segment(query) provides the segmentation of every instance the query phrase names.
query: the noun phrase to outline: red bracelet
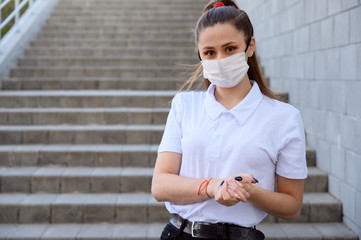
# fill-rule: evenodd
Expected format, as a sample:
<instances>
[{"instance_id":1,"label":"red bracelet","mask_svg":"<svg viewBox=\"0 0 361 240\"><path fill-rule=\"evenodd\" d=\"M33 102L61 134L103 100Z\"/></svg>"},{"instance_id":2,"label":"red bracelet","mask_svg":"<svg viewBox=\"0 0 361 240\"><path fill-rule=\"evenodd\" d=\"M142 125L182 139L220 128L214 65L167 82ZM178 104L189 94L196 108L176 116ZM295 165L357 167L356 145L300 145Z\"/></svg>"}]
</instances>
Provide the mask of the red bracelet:
<instances>
[{"instance_id":1,"label":"red bracelet","mask_svg":"<svg viewBox=\"0 0 361 240\"><path fill-rule=\"evenodd\" d=\"M200 184L198 192L198 197L204 189L206 190L206 194L211 200L211 198L208 193L207 189L210 181L211 181L212 178L208 179L210 180L205 180Z\"/></svg>"}]
</instances>

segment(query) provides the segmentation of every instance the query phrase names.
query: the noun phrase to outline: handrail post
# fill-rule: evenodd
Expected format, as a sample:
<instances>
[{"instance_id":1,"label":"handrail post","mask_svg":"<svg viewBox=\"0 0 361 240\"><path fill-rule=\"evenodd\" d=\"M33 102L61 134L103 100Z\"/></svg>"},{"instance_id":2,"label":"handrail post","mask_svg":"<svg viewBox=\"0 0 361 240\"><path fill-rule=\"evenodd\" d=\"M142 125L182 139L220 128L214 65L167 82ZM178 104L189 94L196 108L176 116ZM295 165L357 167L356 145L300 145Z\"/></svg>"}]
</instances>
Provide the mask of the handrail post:
<instances>
[{"instance_id":1,"label":"handrail post","mask_svg":"<svg viewBox=\"0 0 361 240\"><path fill-rule=\"evenodd\" d=\"M32 9L33 1L34 0L29 0L29 5L28 10L31 10L31 13L35 12L34 11L33 7Z\"/></svg>"},{"instance_id":2,"label":"handrail post","mask_svg":"<svg viewBox=\"0 0 361 240\"><path fill-rule=\"evenodd\" d=\"M19 0L15 0L15 8L14 8L16 12L15 15L15 21L14 26L15 30L18 30L18 26L20 14L20 10L18 8L19 4Z\"/></svg>"},{"instance_id":3,"label":"handrail post","mask_svg":"<svg viewBox=\"0 0 361 240\"><path fill-rule=\"evenodd\" d=\"M0 24L2 21L2 9L0 6ZM0 28L0 41L1 43L2 33L2 28ZM0 54L1 52L1 47L0 49Z\"/></svg>"}]
</instances>

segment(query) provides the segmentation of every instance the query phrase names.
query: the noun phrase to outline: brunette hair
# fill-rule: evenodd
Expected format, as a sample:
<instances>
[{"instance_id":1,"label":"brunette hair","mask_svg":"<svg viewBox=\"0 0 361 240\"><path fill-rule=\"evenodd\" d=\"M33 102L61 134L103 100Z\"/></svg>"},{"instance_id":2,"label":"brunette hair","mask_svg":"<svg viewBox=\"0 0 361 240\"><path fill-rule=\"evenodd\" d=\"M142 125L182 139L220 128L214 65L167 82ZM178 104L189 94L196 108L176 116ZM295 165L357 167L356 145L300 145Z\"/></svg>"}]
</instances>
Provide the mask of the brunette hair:
<instances>
[{"instance_id":1,"label":"brunette hair","mask_svg":"<svg viewBox=\"0 0 361 240\"><path fill-rule=\"evenodd\" d=\"M244 11L239 9L235 2L231 0L221 0L215 1L211 0L205 8L204 8L202 16L198 20L195 30L195 40L196 50L198 51L199 34L203 30L208 27L212 27L216 24L230 23L234 25L238 30L244 34L246 44L252 38L254 33L252 24L248 16ZM271 98L276 99L275 95L268 87L265 83L258 64L258 63L255 51L252 57L248 57L248 64L249 66L248 75L250 79L256 81L259 87L261 92L265 95ZM203 69L201 64L199 63L196 69L189 79L185 82L181 88L182 89L190 90L195 82L202 77ZM208 88L210 84L208 79L203 78L205 87ZM222 3L226 6L214 8L214 5L218 3Z\"/></svg>"}]
</instances>

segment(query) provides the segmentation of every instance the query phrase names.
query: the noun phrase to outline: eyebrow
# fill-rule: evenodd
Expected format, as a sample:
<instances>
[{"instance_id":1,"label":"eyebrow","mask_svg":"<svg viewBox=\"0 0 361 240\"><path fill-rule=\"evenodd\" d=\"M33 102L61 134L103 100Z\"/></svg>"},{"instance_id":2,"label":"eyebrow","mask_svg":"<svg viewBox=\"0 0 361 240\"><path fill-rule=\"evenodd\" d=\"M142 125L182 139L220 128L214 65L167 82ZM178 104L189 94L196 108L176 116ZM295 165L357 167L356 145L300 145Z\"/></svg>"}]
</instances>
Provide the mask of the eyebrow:
<instances>
[{"instance_id":1,"label":"eyebrow","mask_svg":"<svg viewBox=\"0 0 361 240\"><path fill-rule=\"evenodd\" d=\"M233 41L229 41L231 42L228 42L224 44L221 46L222 48L232 44L236 44L237 43ZM213 49L214 47L207 46L202 49Z\"/></svg>"}]
</instances>

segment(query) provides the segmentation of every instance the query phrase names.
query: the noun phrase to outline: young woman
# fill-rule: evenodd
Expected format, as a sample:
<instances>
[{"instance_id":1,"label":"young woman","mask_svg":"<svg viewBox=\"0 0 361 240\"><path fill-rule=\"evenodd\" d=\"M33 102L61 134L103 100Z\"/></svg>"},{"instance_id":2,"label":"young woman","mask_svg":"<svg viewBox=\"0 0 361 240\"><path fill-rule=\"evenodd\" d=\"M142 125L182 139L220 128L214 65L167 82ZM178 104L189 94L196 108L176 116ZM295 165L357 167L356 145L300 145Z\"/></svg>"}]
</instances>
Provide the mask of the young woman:
<instances>
[{"instance_id":1,"label":"young woman","mask_svg":"<svg viewBox=\"0 0 361 240\"><path fill-rule=\"evenodd\" d=\"M263 82L255 54L256 43L253 34L253 27L246 13L238 8L232 0L210 1L196 25L195 38L201 64L199 69L203 74L207 91L203 92L185 92L177 94L173 100L163 137L160 145L152 183L152 194L159 201L165 201L167 208L172 215L171 219L162 232L161 239L263 239L264 235L254 228L268 213L289 220L298 217L302 206L304 180L307 176L307 169L305 157L305 138L303 124L299 111L288 104L278 101ZM277 179L277 192L274 192L274 183ZM190 78L190 84L196 79L197 75Z\"/></svg>"}]
</instances>

